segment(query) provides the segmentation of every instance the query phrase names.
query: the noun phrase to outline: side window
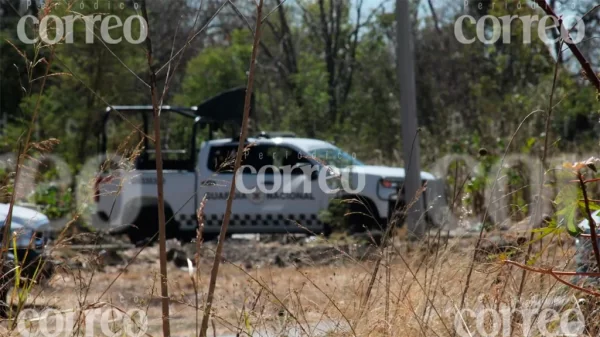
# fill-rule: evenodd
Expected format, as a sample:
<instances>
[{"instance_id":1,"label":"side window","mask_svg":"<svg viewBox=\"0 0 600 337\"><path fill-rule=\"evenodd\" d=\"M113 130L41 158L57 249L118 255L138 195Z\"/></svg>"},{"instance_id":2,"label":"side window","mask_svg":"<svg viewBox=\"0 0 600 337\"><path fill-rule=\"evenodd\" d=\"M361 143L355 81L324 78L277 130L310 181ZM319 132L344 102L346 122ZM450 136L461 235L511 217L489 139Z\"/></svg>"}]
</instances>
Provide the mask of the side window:
<instances>
[{"instance_id":1,"label":"side window","mask_svg":"<svg viewBox=\"0 0 600 337\"><path fill-rule=\"evenodd\" d=\"M242 158L242 165L251 166L257 173L262 168L266 166L274 166L281 169L285 167L295 167L291 174L303 174L302 166L311 164L310 160L295 150L286 146L264 145L254 145L247 148ZM222 146L215 146L210 149L208 163L208 167L212 172L227 173L232 173L234 167L237 145L226 145ZM273 174L273 169L267 167L265 174ZM251 173L250 169L246 169L243 173Z\"/></svg>"},{"instance_id":2,"label":"side window","mask_svg":"<svg viewBox=\"0 0 600 337\"><path fill-rule=\"evenodd\" d=\"M237 150L237 145L214 146L212 147L209 154L208 168L212 171L222 173L232 173L234 167ZM241 158L242 159L241 166L250 166L257 172L263 167L273 165L273 157L269 155L270 148L274 146L258 145L253 145L246 148ZM245 168L244 173L251 173L251 170ZM272 173L272 170L267 169L266 173Z\"/></svg>"},{"instance_id":3,"label":"side window","mask_svg":"<svg viewBox=\"0 0 600 337\"><path fill-rule=\"evenodd\" d=\"M273 158L268 155L269 151L272 146L266 145L253 145L248 148L246 152L242 158L242 165L252 166L257 173L262 167L273 165ZM272 170L267 169L266 173L272 173ZM251 173L250 169L243 172L246 173Z\"/></svg>"},{"instance_id":4,"label":"side window","mask_svg":"<svg viewBox=\"0 0 600 337\"><path fill-rule=\"evenodd\" d=\"M214 146L210 148L207 166L208 166L208 169L214 172L226 173L227 172L231 173L233 170L233 166L235 161L235 157L237 149L237 145L227 145L223 146Z\"/></svg>"},{"instance_id":5,"label":"side window","mask_svg":"<svg viewBox=\"0 0 600 337\"><path fill-rule=\"evenodd\" d=\"M291 148L284 146L273 146L269 152L269 156L273 158L273 165L281 169L286 168L293 168L292 174L303 174L301 167L305 165L310 165L311 162L303 155L297 151Z\"/></svg>"}]
</instances>

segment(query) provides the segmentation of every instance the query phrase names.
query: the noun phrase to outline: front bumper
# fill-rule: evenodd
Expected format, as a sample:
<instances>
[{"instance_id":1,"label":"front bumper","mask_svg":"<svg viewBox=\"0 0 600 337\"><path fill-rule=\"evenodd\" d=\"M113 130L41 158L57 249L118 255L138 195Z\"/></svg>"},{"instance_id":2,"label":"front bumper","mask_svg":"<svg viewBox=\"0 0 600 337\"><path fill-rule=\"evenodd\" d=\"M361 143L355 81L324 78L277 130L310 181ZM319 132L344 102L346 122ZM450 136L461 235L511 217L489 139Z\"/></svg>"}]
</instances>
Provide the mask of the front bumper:
<instances>
[{"instance_id":1,"label":"front bumper","mask_svg":"<svg viewBox=\"0 0 600 337\"><path fill-rule=\"evenodd\" d=\"M392 195L388 201L388 209L387 218L389 222L397 218L396 222L397 226L401 226L405 219L405 208L406 204L403 198L398 201L397 195Z\"/></svg>"}]
</instances>

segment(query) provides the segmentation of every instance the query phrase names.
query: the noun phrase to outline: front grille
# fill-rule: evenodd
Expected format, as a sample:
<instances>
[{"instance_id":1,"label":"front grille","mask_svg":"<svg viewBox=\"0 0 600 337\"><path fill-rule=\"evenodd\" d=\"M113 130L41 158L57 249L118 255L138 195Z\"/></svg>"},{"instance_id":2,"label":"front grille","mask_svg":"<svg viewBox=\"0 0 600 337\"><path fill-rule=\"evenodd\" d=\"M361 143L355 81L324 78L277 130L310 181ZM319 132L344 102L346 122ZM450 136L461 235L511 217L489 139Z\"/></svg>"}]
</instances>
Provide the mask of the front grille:
<instances>
[{"instance_id":1,"label":"front grille","mask_svg":"<svg viewBox=\"0 0 600 337\"><path fill-rule=\"evenodd\" d=\"M397 192L397 193L400 192L399 194L402 200L405 200L405 193L404 184L402 184L398 187ZM426 189L422 194L422 198L425 199L426 195ZM422 186L424 186L426 184L427 180L422 180Z\"/></svg>"},{"instance_id":2,"label":"front grille","mask_svg":"<svg viewBox=\"0 0 600 337\"><path fill-rule=\"evenodd\" d=\"M43 248L44 246L47 242L47 238L44 234L43 232L36 231L34 234L34 241L33 246L37 249Z\"/></svg>"},{"instance_id":3,"label":"front grille","mask_svg":"<svg viewBox=\"0 0 600 337\"><path fill-rule=\"evenodd\" d=\"M390 200L388 204L388 213L387 218L389 223L391 221L395 218L393 217L398 217L397 222L397 226L401 226L404 221L405 213L405 209L404 209L406 205L404 201L400 200L396 206L396 200Z\"/></svg>"},{"instance_id":4,"label":"front grille","mask_svg":"<svg viewBox=\"0 0 600 337\"><path fill-rule=\"evenodd\" d=\"M400 197L401 198L397 204L395 198L389 201L388 208L388 221L392 220L392 219L396 211L399 214L395 215L399 217L397 224L400 225L404 222L406 202L404 186L402 184L398 189ZM426 211L427 200L426 189L421 193L420 197L422 201ZM422 186L424 186L427 181L422 179Z\"/></svg>"}]
</instances>

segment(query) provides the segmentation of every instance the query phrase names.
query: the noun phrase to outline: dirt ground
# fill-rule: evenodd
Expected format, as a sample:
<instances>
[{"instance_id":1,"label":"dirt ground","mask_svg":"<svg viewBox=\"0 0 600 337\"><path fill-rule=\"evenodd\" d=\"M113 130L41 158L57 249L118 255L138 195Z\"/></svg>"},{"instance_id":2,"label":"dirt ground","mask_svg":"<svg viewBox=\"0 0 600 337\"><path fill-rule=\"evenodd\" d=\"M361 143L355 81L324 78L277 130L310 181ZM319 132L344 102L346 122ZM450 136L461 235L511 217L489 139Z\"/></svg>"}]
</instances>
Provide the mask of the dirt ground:
<instances>
[{"instance_id":1,"label":"dirt ground","mask_svg":"<svg viewBox=\"0 0 600 337\"><path fill-rule=\"evenodd\" d=\"M241 326L240 315L262 288L270 288L273 294L262 293L261 297L273 296L301 288L311 274L321 277L333 269L340 268L338 277L349 277L358 266L376 259L380 251L372 244L343 243L333 245L315 239L293 238L284 240L273 240L230 239L226 241L219 279L217 283L213 318L210 329L215 328L218 335L236 334ZM60 311L66 311L92 304L98 315L103 312L100 308L116 307L123 311L139 309L146 313L149 321L147 334L160 335L161 318L158 245L151 245L143 249L137 247L124 250L72 250L68 247L50 248L55 259L61 263L47 286L34 288L27 302L27 308L53 308ZM175 337L195 335L197 310L201 318L216 246L216 241L202 243L199 265L195 266L196 243L183 244L170 240L167 245L169 262L168 267L169 291L171 299L170 319ZM271 312L263 312L262 323L268 322L273 317L280 321L281 305L271 305ZM192 261L193 269L189 270L188 257ZM72 240L83 244L87 240ZM55 322L50 319L48 325L52 326Z\"/></svg>"},{"instance_id":2,"label":"dirt ground","mask_svg":"<svg viewBox=\"0 0 600 337\"><path fill-rule=\"evenodd\" d=\"M384 252L366 240L360 242L346 241L326 242L315 238L285 243L280 241L226 240L223 259L217 283L208 336L262 335L255 331L269 331L265 336L280 336L279 331L292 328L300 331L296 335L316 336L323 335L313 331L319 323L332 322L326 329L341 335L376 336L394 326L396 336L422 334L424 328L432 331L424 335L448 335L454 321L455 307L461 296L474 247L474 237L450 240L431 238L426 242L412 243L400 240ZM136 308L148 318L146 336L162 336L158 246L154 245L144 249L130 248L123 251L106 251L94 252L57 249L52 254L63 263L47 286L35 288L29 296L27 308L53 308L58 312L75 312L74 317L80 319L78 308L86 308L88 326L77 324L78 319L58 325L79 329L79 335L107 336L98 317L112 309L130 314ZM173 336L196 336L206 298L216 242L207 242L202 245L199 265L189 270L187 259L195 260L196 245L169 242L168 285L171 301L169 318ZM470 287L469 302L503 301L518 288L517 280L518 270L509 270L489 256L502 252L502 247L514 245L510 238L492 238L481 246L486 250L477 261ZM526 293L539 293L540 289L552 294L560 288L548 278L532 275L526 285ZM115 323L104 328L119 331L124 328L122 321L115 319ZM30 331L39 330L40 320L30 324ZM44 324L55 327L56 320L48 318ZM568 242L562 245L566 253L570 246ZM513 252L518 259L519 251L517 247ZM71 335L64 331L57 336Z\"/></svg>"}]
</instances>

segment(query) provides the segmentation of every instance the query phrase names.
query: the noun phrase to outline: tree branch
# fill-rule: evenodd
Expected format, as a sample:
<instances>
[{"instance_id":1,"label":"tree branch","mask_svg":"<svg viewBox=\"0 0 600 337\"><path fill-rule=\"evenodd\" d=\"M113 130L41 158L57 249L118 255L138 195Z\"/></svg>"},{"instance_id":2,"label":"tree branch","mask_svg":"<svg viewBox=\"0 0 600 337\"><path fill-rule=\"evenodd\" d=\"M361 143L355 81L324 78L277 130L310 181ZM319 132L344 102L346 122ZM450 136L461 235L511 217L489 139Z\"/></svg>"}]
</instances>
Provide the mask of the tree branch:
<instances>
[{"instance_id":1,"label":"tree branch","mask_svg":"<svg viewBox=\"0 0 600 337\"><path fill-rule=\"evenodd\" d=\"M576 44L565 41L571 51L575 56L578 61L582 67L586 76L600 93L600 80L585 57L578 48ZM561 34L569 34L562 22L554 12L552 8L547 4L545 0L535 0L539 7L543 9L546 13L548 15L554 18L558 21L560 20L560 28Z\"/></svg>"},{"instance_id":2,"label":"tree branch","mask_svg":"<svg viewBox=\"0 0 600 337\"><path fill-rule=\"evenodd\" d=\"M596 223L593 217L589 206L590 202L588 198L586 185L583 179L583 176L581 172L577 172L580 186L582 190L583 195L586 213L586 217L588 218L593 249L597 265L597 268L600 268L600 251L598 245L598 241Z\"/></svg>"},{"instance_id":3,"label":"tree branch","mask_svg":"<svg viewBox=\"0 0 600 337\"><path fill-rule=\"evenodd\" d=\"M503 263L513 265L518 267L524 270L530 271L542 274L550 275L560 282L568 286L578 290L592 295L600 298L600 293L581 287L566 281L560 278L560 276L578 276L599 277L600 273L587 273L571 272L555 271L551 269L544 269L532 267L514 261L508 260L504 260Z\"/></svg>"}]
</instances>

